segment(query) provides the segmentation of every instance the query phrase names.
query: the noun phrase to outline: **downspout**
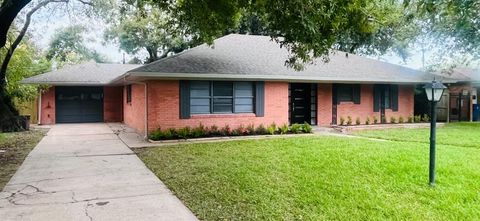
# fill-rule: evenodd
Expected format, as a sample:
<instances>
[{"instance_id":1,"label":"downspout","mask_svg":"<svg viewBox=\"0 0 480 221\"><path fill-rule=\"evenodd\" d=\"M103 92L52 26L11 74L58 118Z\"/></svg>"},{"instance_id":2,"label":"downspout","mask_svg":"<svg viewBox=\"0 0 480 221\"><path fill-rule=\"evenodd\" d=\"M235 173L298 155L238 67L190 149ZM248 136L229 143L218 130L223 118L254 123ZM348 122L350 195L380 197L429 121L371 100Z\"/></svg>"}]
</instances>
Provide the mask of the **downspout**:
<instances>
[{"instance_id":1,"label":"downspout","mask_svg":"<svg viewBox=\"0 0 480 221\"><path fill-rule=\"evenodd\" d=\"M145 133L144 135L144 139L148 139L148 92L147 83L143 82L133 81L128 81L127 82L126 77L125 75L123 79L125 83L131 83L140 84L144 85L144 95L145 93L144 100L144 105L145 103L144 110L144 129Z\"/></svg>"},{"instance_id":2,"label":"downspout","mask_svg":"<svg viewBox=\"0 0 480 221\"><path fill-rule=\"evenodd\" d=\"M40 125L41 123L41 116L42 110L41 112L42 106L42 91L43 90L39 89L38 105L37 115L38 113L37 120L38 121L37 124Z\"/></svg>"}]
</instances>

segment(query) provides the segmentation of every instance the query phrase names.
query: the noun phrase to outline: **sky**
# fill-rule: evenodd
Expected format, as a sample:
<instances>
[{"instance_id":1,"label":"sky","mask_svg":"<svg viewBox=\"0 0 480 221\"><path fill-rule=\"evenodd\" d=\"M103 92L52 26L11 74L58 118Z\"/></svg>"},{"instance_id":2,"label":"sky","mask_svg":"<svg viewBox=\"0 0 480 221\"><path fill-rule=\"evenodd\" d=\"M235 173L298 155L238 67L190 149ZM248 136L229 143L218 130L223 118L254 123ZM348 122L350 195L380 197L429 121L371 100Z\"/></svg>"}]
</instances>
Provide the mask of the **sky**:
<instances>
[{"instance_id":1,"label":"sky","mask_svg":"<svg viewBox=\"0 0 480 221\"><path fill-rule=\"evenodd\" d=\"M28 32L32 37L37 46L45 51L56 29L73 25L82 25L90 29L86 35L87 42L86 43L90 49L94 49L98 52L106 56L111 63L122 63L124 55L126 62L135 57L120 50L117 44L109 42L104 42L103 33L107 26L101 19L86 18L85 16L77 16L79 13L56 6L55 7L45 8L37 12L32 18L32 22ZM412 68L417 69L422 69L422 64L421 53L417 52L413 52L412 56L405 62L397 56L393 55L385 55L381 57L373 57L375 59ZM136 56L142 58L146 57L146 52L143 52Z\"/></svg>"}]
</instances>

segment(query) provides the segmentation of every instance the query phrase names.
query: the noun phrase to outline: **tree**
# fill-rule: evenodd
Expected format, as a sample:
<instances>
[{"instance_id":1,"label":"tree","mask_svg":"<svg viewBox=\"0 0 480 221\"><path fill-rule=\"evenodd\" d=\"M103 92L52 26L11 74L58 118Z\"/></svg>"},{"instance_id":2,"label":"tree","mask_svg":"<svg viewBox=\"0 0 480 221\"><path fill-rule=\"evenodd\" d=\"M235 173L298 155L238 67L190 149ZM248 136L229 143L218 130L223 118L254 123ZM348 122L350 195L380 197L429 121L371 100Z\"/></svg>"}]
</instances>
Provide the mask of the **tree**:
<instances>
[{"instance_id":1,"label":"tree","mask_svg":"<svg viewBox=\"0 0 480 221\"><path fill-rule=\"evenodd\" d=\"M334 48L345 50L349 52L358 52L368 54L379 54L384 53L396 43L395 37L401 37L395 33L413 17L407 13L411 10L404 10L404 6L401 1L389 0L352 0L348 1L330 0L312 0L308 1L298 0L289 1L267 0L254 1L228 0L187 0L181 1L153 0L159 7L171 10L189 34L198 37L201 41L212 43L214 39L222 35L227 30L231 30L236 28L243 12L257 15L264 21L265 29L261 32L267 34L280 44L280 47L285 47L292 53L286 63L297 69L301 69L304 62L311 62L313 58L321 57L328 61L328 56Z\"/></svg>"},{"instance_id":2,"label":"tree","mask_svg":"<svg viewBox=\"0 0 480 221\"><path fill-rule=\"evenodd\" d=\"M9 29L12 24L12 23L19 13L31 0L1 0L0 11L0 48L5 46L7 39L7 34Z\"/></svg>"},{"instance_id":3,"label":"tree","mask_svg":"<svg viewBox=\"0 0 480 221\"><path fill-rule=\"evenodd\" d=\"M108 61L105 57L94 50L89 49L86 45L85 39L84 35L87 30L84 26L74 25L63 28L57 29L49 44L46 56L48 60L54 60L62 64L73 64L78 63L89 60L94 60L99 63L104 63Z\"/></svg>"},{"instance_id":4,"label":"tree","mask_svg":"<svg viewBox=\"0 0 480 221\"><path fill-rule=\"evenodd\" d=\"M109 23L112 24L105 33L105 40L117 43L121 49L130 54L135 54L142 50L147 51L148 57L146 62L149 63L164 57L172 52L177 53L182 51L191 46L192 41L187 41L182 32L175 23L167 12L142 1L132 1L132 2L121 5L117 13L110 18Z\"/></svg>"}]
</instances>

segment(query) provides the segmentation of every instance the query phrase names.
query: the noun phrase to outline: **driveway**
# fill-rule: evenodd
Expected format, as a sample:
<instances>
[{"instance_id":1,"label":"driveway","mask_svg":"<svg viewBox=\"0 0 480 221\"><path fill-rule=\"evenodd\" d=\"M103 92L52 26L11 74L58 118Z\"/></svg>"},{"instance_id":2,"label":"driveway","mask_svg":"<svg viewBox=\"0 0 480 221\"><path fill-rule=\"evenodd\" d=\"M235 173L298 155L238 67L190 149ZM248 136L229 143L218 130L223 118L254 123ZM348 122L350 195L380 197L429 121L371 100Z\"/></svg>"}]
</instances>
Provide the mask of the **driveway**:
<instances>
[{"instance_id":1,"label":"driveway","mask_svg":"<svg viewBox=\"0 0 480 221\"><path fill-rule=\"evenodd\" d=\"M116 220L196 220L195 216L168 189L112 131L106 124L60 124L54 126L29 155L16 173L0 194L0 220L8 220Z\"/></svg>"}]
</instances>

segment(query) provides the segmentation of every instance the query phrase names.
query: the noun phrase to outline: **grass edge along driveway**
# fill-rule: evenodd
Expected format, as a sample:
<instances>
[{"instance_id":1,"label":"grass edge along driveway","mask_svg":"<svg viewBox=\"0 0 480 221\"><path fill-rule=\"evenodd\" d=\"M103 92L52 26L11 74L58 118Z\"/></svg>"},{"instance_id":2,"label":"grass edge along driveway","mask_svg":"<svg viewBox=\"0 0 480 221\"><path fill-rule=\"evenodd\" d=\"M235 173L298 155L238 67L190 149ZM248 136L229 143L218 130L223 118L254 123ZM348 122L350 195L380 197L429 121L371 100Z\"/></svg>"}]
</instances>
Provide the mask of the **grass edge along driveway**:
<instances>
[{"instance_id":1,"label":"grass edge along driveway","mask_svg":"<svg viewBox=\"0 0 480 221\"><path fill-rule=\"evenodd\" d=\"M388 141L375 141L362 139L318 136L319 137L284 138L261 140L235 141L203 144L196 144L144 149L137 154L155 174L202 220L355 220L378 220L391 219L414 220L434 220L477 219L480 215L480 149L443 145L438 146L437 188L428 187L428 144L410 142Z\"/></svg>"}]
</instances>

